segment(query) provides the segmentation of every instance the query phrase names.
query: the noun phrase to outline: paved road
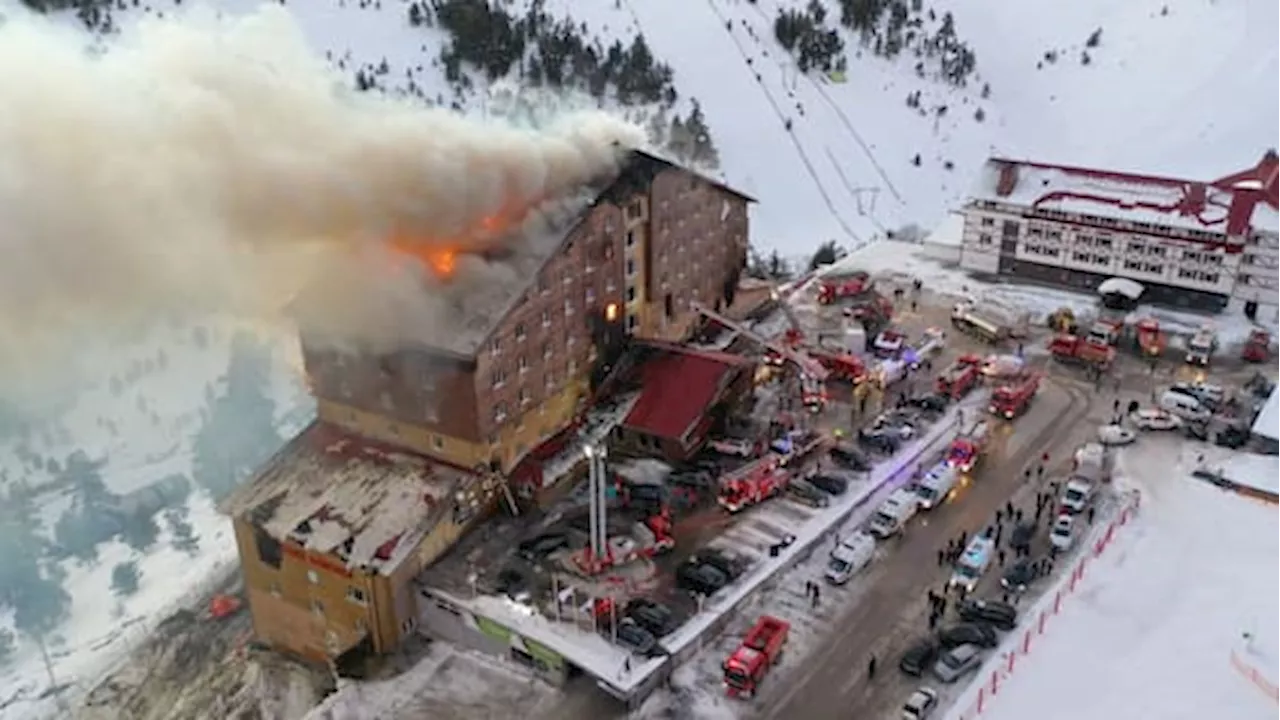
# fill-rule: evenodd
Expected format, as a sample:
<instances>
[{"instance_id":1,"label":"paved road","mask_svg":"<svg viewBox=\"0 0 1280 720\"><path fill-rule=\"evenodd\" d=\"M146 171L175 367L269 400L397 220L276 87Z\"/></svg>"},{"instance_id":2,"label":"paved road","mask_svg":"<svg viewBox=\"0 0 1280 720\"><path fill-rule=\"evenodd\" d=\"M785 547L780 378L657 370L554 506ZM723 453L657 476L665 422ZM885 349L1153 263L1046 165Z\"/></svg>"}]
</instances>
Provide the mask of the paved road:
<instances>
[{"instance_id":1,"label":"paved road","mask_svg":"<svg viewBox=\"0 0 1280 720\"><path fill-rule=\"evenodd\" d=\"M971 534L990 523L996 510L1024 486L1022 470L1046 451L1062 456L1073 434L1065 431L1088 411L1093 398L1076 387L1046 383L1030 412L1010 427L1010 434L998 439L971 483L946 505L918 520L884 560L876 564L861 581L870 585L866 595L831 626L839 629L792 668L781 667L775 677L771 677L755 702L756 718L838 717L889 718L914 685L896 671L896 660L903 650L928 631L926 592L928 588L940 589L946 578L936 562L936 552L961 531ZM876 679L867 679L868 659L874 654L879 661Z\"/></svg>"}]
</instances>

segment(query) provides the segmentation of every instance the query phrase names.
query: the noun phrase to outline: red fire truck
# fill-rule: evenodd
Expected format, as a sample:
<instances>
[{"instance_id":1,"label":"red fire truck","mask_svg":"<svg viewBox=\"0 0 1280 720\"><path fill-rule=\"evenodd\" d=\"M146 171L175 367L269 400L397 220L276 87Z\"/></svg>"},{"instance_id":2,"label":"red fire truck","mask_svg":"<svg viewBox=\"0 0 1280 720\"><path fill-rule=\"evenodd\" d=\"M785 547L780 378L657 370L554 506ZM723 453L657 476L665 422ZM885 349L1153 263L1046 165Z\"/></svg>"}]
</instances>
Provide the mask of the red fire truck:
<instances>
[{"instance_id":1,"label":"red fire truck","mask_svg":"<svg viewBox=\"0 0 1280 720\"><path fill-rule=\"evenodd\" d=\"M1268 331L1260 329L1253 329L1250 334L1242 350L1242 358L1245 362L1254 363L1264 362L1269 358L1271 337Z\"/></svg>"},{"instance_id":2,"label":"red fire truck","mask_svg":"<svg viewBox=\"0 0 1280 720\"><path fill-rule=\"evenodd\" d=\"M1108 368L1114 360L1115 354L1114 348L1108 345L1095 342L1088 338L1072 335L1058 335L1051 340L1048 348L1054 360L1067 364L1077 364L1104 370Z\"/></svg>"},{"instance_id":3,"label":"red fire truck","mask_svg":"<svg viewBox=\"0 0 1280 720\"><path fill-rule=\"evenodd\" d=\"M935 382L935 390L938 394L945 395L954 400L963 397L975 387L981 377L981 373L976 356L972 356L972 362L968 356L959 359L940 373Z\"/></svg>"},{"instance_id":4,"label":"red fire truck","mask_svg":"<svg viewBox=\"0 0 1280 720\"><path fill-rule=\"evenodd\" d=\"M834 378L855 384L859 383L865 378L867 373L866 366L860 358L852 353L840 352L819 348L810 348L807 353L820 363Z\"/></svg>"},{"instance_id":5,"label":"red fire truck","mask_svg":"<svg viewBox=\"0 0 1280 720\"><path fill-rule=\"evenodd\" d=\"M948 449L945 458L946 464L966 473L971 471L981 457L989 432L989 427L986 421L979 421L972 427L954 440Z\"/></svg>"},{"instance_id":6,"label":"red fire truck","mask_svg":"<svg viewBox=\"0 0 1280 720\"><path fill-rule=\"evenodd\" d=\"M1153 318L1142 318L1136 324L1136 346L1144 357L1150 359L1160 357L1164 352L1167 345L1167 339L1165 335L1160 329L1159 322Z\"/></svg>"},{"instance_id":7,"label":"red fire truck","mask_svg":"<svg viewBox=\"0 0 1280 720\"><path fill-rule=\"evenodd\" d=\"M754 696L759 684L771 667L779 661L789 633L790 623L767 614L760 617L748 633L741 644L722 664L724 682L729 696L749 698Z\"/></svg>"},{"instance_id":8,"label":"red fire truck","mask_svg":"<svg viewBox=\"0 0 1280 720\"><path fill-rule=\"evenodd\" d=\"M867 272L859 271L847 276L822 280L819 285L818 300L822 305L831 304L846 298L858 297L872 291L874 287L874 283Z\"/></svg>"},{"instance_id":9,"label":"red fire truck","mask_svg":"<svg viewBox=\"0 0 1280 720\"><path fill-rule=\"evenodd\" d=\"M736 513L781 494L789 484L790 474L780 466L779 458L772 454L722 479L717 500L718 504L730 513Z\"/></svg>"},{"instance_id":10,"label":"red fire truck","mask_svg":"<svg viewBox=\"0 0 1280 720\"><path fill-rule=\"evenodd\" d=\"M1038 390L1040 379L1039 374L1029 373L997 388L992 392L989 410L993 414L1011 420L1025 412Z\"/></svg>"}]
</instances>

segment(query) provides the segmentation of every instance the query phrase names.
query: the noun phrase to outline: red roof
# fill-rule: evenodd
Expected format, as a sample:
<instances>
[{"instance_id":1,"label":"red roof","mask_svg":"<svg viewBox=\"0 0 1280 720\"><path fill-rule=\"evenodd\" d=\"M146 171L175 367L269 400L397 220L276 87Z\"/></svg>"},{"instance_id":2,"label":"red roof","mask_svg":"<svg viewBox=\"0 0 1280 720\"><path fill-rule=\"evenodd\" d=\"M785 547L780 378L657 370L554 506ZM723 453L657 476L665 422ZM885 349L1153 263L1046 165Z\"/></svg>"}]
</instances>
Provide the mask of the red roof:
<instances>
[{"instance_id":1,"label":"red roof","mask_svg":"<svg viewBox=\"0 0 1280 720\"><path fill-rule=\"evenodd\" d=\"M1253 168L1210 182L1017 160L995 157L990 160L1000 171L995 178L994 194L999 197L1007 197L1020 187L1019 169L1060 173L1063 178L1089 179L1113 184L1107 187L1051 181L1045 177L1026 190L1033 199L1028 203L1035 207L1063 200L1077 200L1114 206L1119 211L1142 210L1189 219L1208 230L1220 230L1232 235L1248 232L1254 206L1261 202L1276 208L1277 186L1277 156L1269 151ZM1144 194L1140 188L1152 188L1151 194Z\"/></svg>"},{"instance_id":2,"label":"red roof","mask_svg":"<svg viewBox=\"0 0 1280 720\"><path fill-rule=\"evenodd\" d=\"M722 389L730 375L751 362L741 357L722 353L696 350L663 344L656 355L645 362L640 369L641 395L623 422L624 427L662 438L683 441L686 434L703 416L708 408L718 400Z\"/></svg>"}]
</instances>

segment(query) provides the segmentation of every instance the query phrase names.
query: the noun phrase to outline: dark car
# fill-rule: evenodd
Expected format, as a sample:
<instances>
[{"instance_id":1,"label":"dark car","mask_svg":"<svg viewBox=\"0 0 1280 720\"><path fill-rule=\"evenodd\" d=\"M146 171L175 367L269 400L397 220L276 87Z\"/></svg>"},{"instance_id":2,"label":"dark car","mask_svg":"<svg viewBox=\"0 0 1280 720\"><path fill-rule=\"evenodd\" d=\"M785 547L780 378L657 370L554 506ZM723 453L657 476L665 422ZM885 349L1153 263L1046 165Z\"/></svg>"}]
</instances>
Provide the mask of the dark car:
<instances>
[{"instance_id":1,"label":"dark car","mask_svg":"<svg viewBox=\"0 0 1280 720\"><path fill-rule=\"evenodd\" d=\"M1033 564L1026 560L1021 560L1007 568L1003 574L1001 580L1002 587L1013 592L1022 592L1039 577Z\"/></svg>"},{"instance_id":2,"label":"dark car","mask_svg":"<svg viewBox=\"0 0 1280 720\"><path fill-rule=\"evenodd\" d=\"M999 640L998 634L992 626L982 622L970 622L954 625L939 632L937 638L941 647L948 649L966 644L970 644L985 648L993 648L998 644Z\"/></svg>"},{"instance_id":3,"label":"dark car","mask_svg":"<svg viewBox=\"0 0 1280 720\"><path fill-rule=\"evenodd\" d=\"M897 451L901 443L901 435L895 430L869 430L863 429L858 432L858 439L861 444L877 452L891 454Z\"/></svg>"},{"instance_id":4,"label":"dark car","mask_svg":"<svg viewBox=\"0 0 1280 720\"><path fill-rule=\"evenodd\" d=\"M716 476L711 473L700 470L682 470L670 474L667 479L668 483L672 485L702 489L709 488L716 486Z\"/></svg>"},{"instance_id":5,"label":"dark car","mask_svg":"<svg viewBox=\"0 0 1280 720\"><path fill-rule=\"evenodd\" d=\"M511 567L506 567L497 574L494 585L496 592L513 599L527 588L527 581L525 576L519 571Z\"/></svg>"},{"instance_id":6,"label":"dark car","mask_svg":"<svg viewBox=\"0 0 1280 720\"><path fill-rule=\"evenodd\" d=\"M832 475L818 474L808 478L808 482L819 489L831 495L842 495L847 492L849 483L847 479Z\"/></svg>"},{"instance_id":7,"label":"dark car","mask_svg":"<svg viewBox=\"0 0 1280 720\"><path fill-rule=\"evenodd\" d=\"M692 561L684 564L677 570L676 577L677 587L691 592L709 597L730 583L731 579L725 572L713 565Z\"/></svg>"},{"instance_id":8,"label":"dark car","mask_svg":"<svg viewBox=\"0 0 1280 720\"><path fill-rule=\"evenodd\" d=\"M1208 422L1185 422L1183 427L1186 438L1207 442L1211 440L1211 434Z\"/></svg>"},{"instance_id":9,"label":"dark car","mask_svg":"<svg viewBox=\"0 0 1280 720\"><path fill-rule=\"evenodd\" d=\"M831 498L829 494L812 484L803 480L794 480L787 486L787 493L798 502L814 508L824 508L829 506Z\"/></svg>"},{"instance_id":10,"label":"dark car","mask_svg":"<svg viewBox=\"0 0 1280 720\"><path fill-rule=\"evenodd\" d=\"M628 649L637 654L647 656L654 654L657 648L657 638L650 632L633 621L623 620L616 629L616 638L618 645Z\"/></svg>"},{"instance_id":11,"label":"dark car","mask_svg":"<svg viewBox=\"0 0 1280 720\"><path fill-rule=\"evenodd\" d=\"M1249 430L1238 426L1229 426L1218 432L1215 438L1215 445L1232 449L1238 449L1244 446L1249 441Z\"/></svg>"},{"instance_id":12,"label":"dark car","mask_svg":"<svg viewBox=\"0 0 1280 720\"><path fill-rule=\"evenodd\" d=\"M1016 627L1017 615L1016 609L1006 603L995 601L976 599L961 601L957 607L957 612L963 620L971 622L986 622L1001 630L1009 631Z\"/></svg>"},{"instance_id":13,"label":"dark car","mask_svg":"<svg viewBox=\"0 0 1280 720\"><path fill-rule=\"evenodd\" d=\"M917 642L905 651L899 662L899 668L902 672L912 676L919 677L932 665L938 654L939 646L933 638L927 638Z\"/></svg>"},{"instance_id":14,"label":"dark car","mask_svg":"<svg viewBox=\"0 0 1280 720\"><path fill-rule=\"evenodd\" d=\"M746 567L746 562L742 559L718 550L705 548L689 558L689 562L709 565L716 568L731 580L738 577Z\"/></svg>"},{"instance_id":15,"label":"dark car","mask_svg":"<svg viewBox=\"0 0 1280 720\"><path fill-rule=\"evenodd\" d=\"M949 404L949 399L946 395L932 394L927 394L910 398L907 402L908 405L930 413L940 413L945 411Z\"/></svg>"},{"instance_id":16,"label":"dark car","mask_svg":"<svg viewBox=\"0 0 1280 720\"><path fill-rule=\"evenodd\" d=\"M665 636L674 630L677 624L671 609L664 605L645 598L635 598L628 602L623 613L626 617L657 637Z\"/></svg>"},{"instance_id":17,"label":"dark car","mask_svg":"<svg viewBox=\"0 0 1280 720\"><path fill-rule=\"evenodd\" d=\"M1029 549L1036 531L1036 525L1029 523L1022 523L1015 526L1011 533L1010 540L1010 547L1015 550L1022 549Z\"/></svg>"},{"instance_id":18,"label":"dark car","mask_svg":"<svg viewBox=\"0 0 1280 720\"><path fill-rule=\"evenodd\" d=\"M829 455L834 462L848 469L861 472L871 470L871 462L861 450L847 443L840 443L830 448Z\"/></svg>"},{"instance_id":19,"label":"dark car","mask_svg":"<svg viewBox=\"0 0 1280 720\"><path fill-rule=\"evenodd\" d=\"M518 543L517 554L523 559L529 562L536 563L544 560L553 553L569 546L569 540L567 536L561 533L545 533Z\"/></svg>"}]
</instances>

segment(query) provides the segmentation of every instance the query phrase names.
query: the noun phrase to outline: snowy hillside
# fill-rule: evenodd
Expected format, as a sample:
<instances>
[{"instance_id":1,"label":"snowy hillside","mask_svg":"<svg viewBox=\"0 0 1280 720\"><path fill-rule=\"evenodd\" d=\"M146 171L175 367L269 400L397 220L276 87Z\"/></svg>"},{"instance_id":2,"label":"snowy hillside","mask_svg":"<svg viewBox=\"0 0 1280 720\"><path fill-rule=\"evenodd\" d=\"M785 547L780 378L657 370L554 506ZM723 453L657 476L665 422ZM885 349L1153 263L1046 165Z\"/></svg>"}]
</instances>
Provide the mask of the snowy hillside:
<instances>
[{"instance_id":1,"label":"snowy hillside","mask_svg":"<svg viewBox=\"0 0 1280 720\"><path fill-rule=\"evenodd\" d=\"M799 73L794 57L775 40L775 22L782 11L810 12L802 0L545 0L541 5L550 18L571 18L576 32L604 47L643 35L656 60L670 65L679 98L671 114L688 114L691 99L699 101L719 156L719 174L762 202L754 214L754 243L789 255L805 254L826 238L852 245L910 222L929 228L964 195L981 160L991 152L1050 161L1213 178L1253 162L1262 151L1277 144L1279 95L1274 80L1280 68L1274 32L1280 10L1267 0L1221 3L1210 0L1082 0L1073 3L1033 0L1012 4L903 0L905 50L890 60L873 51L889 37L894 12L885 10L865 44L841 24L843 9L864 10L878 3L827 0L821 29L837 34L844 50L826 57L844 71ZM487 110L485 81L458 95L458 83L446 82L440 54L450 35L429 19L414 28L408 18L429 16L425 4L394 0L319 0L287 5L313 44L350 78L362 71L373 85L477 112ZM956 84L942 80L947 52L928 45L942 33L973 53L976 67ZM254 9L253 0L212 0L215 7L237 13ZM528 0L499 3L514 18L526 13ZM113 14L114 25L127 26L136 9ZM653 112L630 113L635 120L648 123ZM562 103L591 102L585 95Z\"/></svg>"}]
</instances>

